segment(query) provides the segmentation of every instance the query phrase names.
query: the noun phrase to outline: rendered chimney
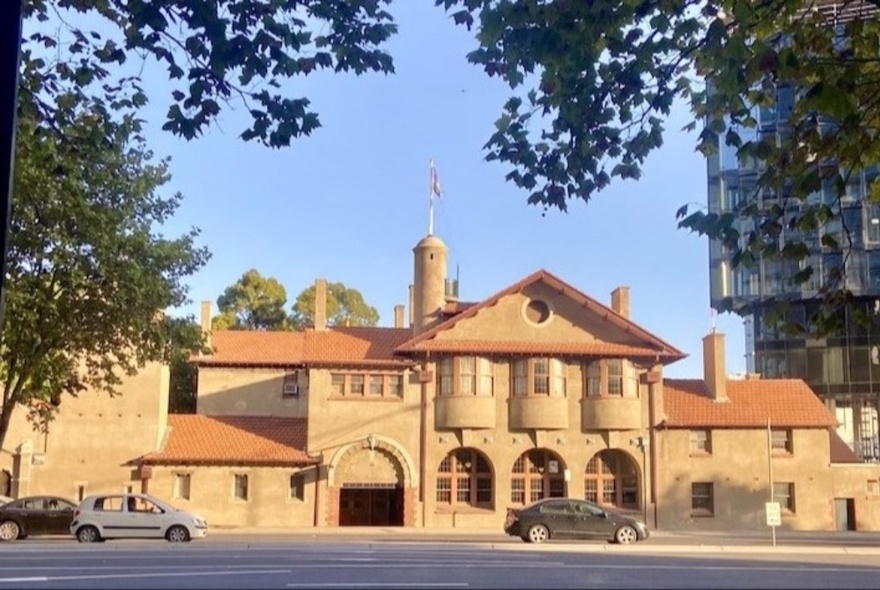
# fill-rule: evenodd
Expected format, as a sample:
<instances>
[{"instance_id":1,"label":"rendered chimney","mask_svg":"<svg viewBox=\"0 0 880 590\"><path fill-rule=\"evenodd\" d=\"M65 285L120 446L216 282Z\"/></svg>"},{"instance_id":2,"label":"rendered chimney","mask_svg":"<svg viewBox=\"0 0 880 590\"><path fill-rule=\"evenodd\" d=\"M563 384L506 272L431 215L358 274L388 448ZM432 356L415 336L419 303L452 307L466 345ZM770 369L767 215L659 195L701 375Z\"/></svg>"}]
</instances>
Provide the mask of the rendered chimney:
<instances>
[{"instance_id":1,"label":"rendered chimney","mask_svg":"<svg viewBox=\"0 0 880 590\"><path fill-rule=\"evenodd\" d=\"M630 318L630 296L629 287L625 286L619 286L611 292L611 306L614 311L626 318Z\"/></svg>"},{"instance_id":2,"label":"rendered chimney","mask_svg":"<svg viewBox=\"0 0 880 590\"><path fill-rule=\"evenodd\" d=\"M399 304L394 306L394 328L404 328L404 320L405 306Z\"/></svg>"},{"instance_id":3,"label":"rendered chimney","mask_svg":"<svg viewBox=\"0 0 880 590\"><path fill-rule=\"evenodd\" d=\"M409 327L412 327L414 323L414 293L413 289L414 289L413 285L409 285L408 289L409 307Z\"/></svg>"},{"instance_id":4,"label":"rendered chimney","mask_svg":"<svg viewBox=\"0 0 880 590\"><path fill-rule=\"evenodd\" d=\"M323 331L327 329L327 283L325 279L317 279L315 283L315 303L313 325L315 331Z\"/></svg>"},{"instance_id":5,"label":"rendered chimney","mask_svg":"<svg viewBox=\"0 0 880 590\"><path fill-rule=\"evenodd\" d=\"M725 361L725 354L724 335L714 331L703 337L703 352L704 378L711 398L718 402L729 402L726 389L727 381Z\"/></svg>"},{"instance_id":6,"label":"rendered chimney","mask_svg":"<svg viewBox=\"0 0 880 590\"><path fill-rule=\"evenodd\" d=\"M206 300L201 302L200 315L200 324L201 330L206 339L206 344L209 348L211 345L212 319L212 301Z\"/></svg>"}]
</instances>

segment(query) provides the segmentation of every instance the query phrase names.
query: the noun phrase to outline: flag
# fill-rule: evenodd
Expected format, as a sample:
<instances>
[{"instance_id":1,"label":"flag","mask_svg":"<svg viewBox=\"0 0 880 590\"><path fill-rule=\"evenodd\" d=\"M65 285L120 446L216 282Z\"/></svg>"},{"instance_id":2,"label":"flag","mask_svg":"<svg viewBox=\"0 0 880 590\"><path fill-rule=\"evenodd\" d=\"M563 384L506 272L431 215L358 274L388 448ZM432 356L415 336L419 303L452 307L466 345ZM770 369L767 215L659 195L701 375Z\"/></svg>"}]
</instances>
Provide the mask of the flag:
<instances>
[{"instance_id":1,"label":"flag","mask_svg":"<svg viewBox=\"0 0 880 590\"><path fill-rule=\"evenodd\" d=\"M432 161L431 166L430 190L432 199L435 196L440 198L442 193L442 189L437 172Z\"/></svg>"}]
</instances>

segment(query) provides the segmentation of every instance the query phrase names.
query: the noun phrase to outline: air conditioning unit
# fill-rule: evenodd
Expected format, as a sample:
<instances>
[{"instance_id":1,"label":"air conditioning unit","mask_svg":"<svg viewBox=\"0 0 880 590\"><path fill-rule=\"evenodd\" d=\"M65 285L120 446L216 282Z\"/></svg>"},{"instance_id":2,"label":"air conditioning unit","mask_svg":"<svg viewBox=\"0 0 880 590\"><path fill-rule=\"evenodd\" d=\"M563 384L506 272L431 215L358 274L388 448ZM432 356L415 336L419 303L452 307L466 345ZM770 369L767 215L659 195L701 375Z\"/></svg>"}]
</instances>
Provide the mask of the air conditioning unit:
<instances>
[{"instance_id":1,"label":"air conditioning unit","mask_svg":"<svg viewBox=\"0 0 880 590\"><path fill-rule=\"evenodd\" d=\"M298 383L294 382L286 382L283 386L283 395L287 395L292 396L298 395L299 391L298 390Z\"/></svg>"}]
</instances>

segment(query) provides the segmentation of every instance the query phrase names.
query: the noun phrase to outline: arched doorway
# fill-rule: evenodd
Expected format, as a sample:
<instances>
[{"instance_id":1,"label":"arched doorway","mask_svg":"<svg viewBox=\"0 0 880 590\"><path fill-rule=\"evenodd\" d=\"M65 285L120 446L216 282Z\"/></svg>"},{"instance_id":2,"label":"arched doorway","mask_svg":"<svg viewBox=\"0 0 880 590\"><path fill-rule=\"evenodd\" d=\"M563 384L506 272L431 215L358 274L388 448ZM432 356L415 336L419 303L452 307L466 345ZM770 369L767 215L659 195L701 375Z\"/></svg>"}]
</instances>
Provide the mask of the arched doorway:
<instances>
[{"instance_id":1,"label":"arched doorway","mask_svg":"<svg viewBox=\"0 0 880 590\"><path fill-rule=\"evenodd\" d=\"M638 466L632 458L621 450L613 449L607 449L595 454L587 464L585 471L585 499L600 505L626 509L636 510L640 508Z\"/></svg>"},{"instance_id":2,"label":"arched doorway","mask_svg":"<svg viewBox=\"0 0 880 590\"><path fill-rule=\"evenodd\" d=\"M549 449L534 449L525 452L517 458L513 466L511 476L511 502L515 504L528 504L544 498L566 496L565 467L564 463L559 455Z\"/></svg>"},{"instance_id":3,"label":"arched doorway","mask_svg":"<svg viewBox=\"0 0 880 590\"><path fill-rule=\"evenodd\" d=\"M376 437L371 437L361 444L352 445L332 462L333 472L331 484L338 492L338 526L404 526L405 520L406 489L410 486L409 464L394 444Z\"/></svg>"}]
</instances>

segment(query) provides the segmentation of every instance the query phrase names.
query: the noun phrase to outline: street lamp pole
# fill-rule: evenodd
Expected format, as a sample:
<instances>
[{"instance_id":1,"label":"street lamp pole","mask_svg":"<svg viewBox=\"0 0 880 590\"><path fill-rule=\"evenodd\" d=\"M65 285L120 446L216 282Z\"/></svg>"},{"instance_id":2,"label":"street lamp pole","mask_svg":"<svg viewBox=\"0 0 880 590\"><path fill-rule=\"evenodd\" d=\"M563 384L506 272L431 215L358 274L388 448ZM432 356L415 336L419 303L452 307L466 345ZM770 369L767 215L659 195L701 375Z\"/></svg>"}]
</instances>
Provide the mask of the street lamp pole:
<instances>
[{"instance_id":1,"label":"street lamp pole","mask_svg":"<svg viewBox=\"0 0 880 590\"><path fill-rule=\"evenodd\" d=\"M17 98L18 94L23 8L23 0L6 0L4 8L0 8L0 337L2 333L6 293L6 259L11 210L16 127Z\"/></svg>"}]
</instances>

